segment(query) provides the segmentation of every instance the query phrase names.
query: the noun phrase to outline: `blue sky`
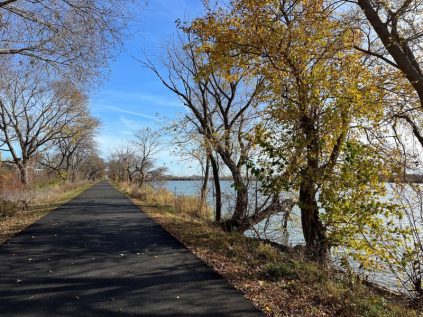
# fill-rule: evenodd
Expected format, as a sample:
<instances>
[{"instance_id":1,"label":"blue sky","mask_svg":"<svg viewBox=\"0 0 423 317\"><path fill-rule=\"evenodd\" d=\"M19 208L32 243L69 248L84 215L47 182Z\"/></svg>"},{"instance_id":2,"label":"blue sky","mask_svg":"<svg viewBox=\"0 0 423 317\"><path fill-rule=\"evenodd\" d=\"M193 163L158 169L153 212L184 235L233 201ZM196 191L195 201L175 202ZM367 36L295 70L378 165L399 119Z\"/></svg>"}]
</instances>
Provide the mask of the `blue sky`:
<instances>
[{"instance_id":1,"label":"blue sky","mask_svg":"<svg viewBox=\"0 0 423 317\"><path fill-rule=\"evenodd\" d=\"M134 132L145 127L157 127L162 125L166 122L166 118L170 120L180 113L185 111L178 98L166 89L152 72L144 68L136 59L144 59L145 53L153 58L159 56L176 31L175 21L187 17L192 18L202 13L202 0L149 0L147 6L143 8L136 22L131 23L130 30L131 35L126 37L124 41L124 49L115 60L110 63L109 74L103 85L94 91L90 98L90 106L92 114L101 120L102 126L96 138L98 145L103 157L106 158L110 152L131 139ZM167 166L171 174L180 175L189 175L199 172L194 163L183 161L174 153L172 148L168 146L158 156L158 164Z\"/></svg>"}]
</instances>

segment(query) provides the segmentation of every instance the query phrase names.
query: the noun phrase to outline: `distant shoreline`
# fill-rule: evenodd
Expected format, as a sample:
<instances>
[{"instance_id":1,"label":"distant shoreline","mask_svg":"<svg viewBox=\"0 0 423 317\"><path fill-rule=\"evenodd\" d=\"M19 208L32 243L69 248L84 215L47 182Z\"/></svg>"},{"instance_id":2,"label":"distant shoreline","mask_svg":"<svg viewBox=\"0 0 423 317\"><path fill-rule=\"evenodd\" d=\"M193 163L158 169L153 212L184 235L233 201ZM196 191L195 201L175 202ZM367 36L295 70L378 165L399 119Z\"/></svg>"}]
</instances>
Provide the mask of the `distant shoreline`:
<instances>
[{"instance_id":1,"label":"distant shoreline","mask_svg":"<svg viewBox=\"0 0 423 317\"><path fill-rule=\"evenodd\" d=\"M167 176L162 178L161 177L161 181L202 181L203 179L203 177L199 176ZM232 177L220 177L220 180L223 181L233 181ZM213 177L210 177L209 180L213 180Z\"/></svg>"},{"instance_id":2,"label":"distant shoreline","mask_svg":"<svg viewBox=\"0 0 423 317\"><path fill-rule=\"evenodd\" d=\"M170 176L166 176L161 179L163 181L202 181L204 177L200 176L174 176L168 175ZM403 180L399 183L406 183L423 184L423 174L408 174L403 177ZM229 176L223 176L219 178L222 181L233 181L233 178ZM383 180L391 183L398 183L400 179L396 178L395 179ZM209 180L213 180L212 176Z\"/></svg>"}]
</instances>

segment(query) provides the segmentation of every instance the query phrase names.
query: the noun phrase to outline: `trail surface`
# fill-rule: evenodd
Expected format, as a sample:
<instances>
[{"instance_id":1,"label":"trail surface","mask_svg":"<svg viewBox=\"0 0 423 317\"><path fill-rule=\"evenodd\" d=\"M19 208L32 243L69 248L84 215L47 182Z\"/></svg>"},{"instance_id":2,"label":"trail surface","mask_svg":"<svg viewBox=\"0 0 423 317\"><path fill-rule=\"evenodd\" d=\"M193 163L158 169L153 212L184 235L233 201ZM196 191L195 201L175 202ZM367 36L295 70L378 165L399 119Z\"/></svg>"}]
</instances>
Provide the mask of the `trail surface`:
<instances>
[{"instance_id":1,"label":"trail surface","mask_svg":"<svg viewBox=\"0 0 423 317\"><path fill-rule=\"evenodd\" d=\"M145 215L128 199L106 182L101 182L51 213L0 247L0 316L32 316L36 317L53 316L198 316L263 316L245 298L157 224Z\"/></svg>"}]
</instances>

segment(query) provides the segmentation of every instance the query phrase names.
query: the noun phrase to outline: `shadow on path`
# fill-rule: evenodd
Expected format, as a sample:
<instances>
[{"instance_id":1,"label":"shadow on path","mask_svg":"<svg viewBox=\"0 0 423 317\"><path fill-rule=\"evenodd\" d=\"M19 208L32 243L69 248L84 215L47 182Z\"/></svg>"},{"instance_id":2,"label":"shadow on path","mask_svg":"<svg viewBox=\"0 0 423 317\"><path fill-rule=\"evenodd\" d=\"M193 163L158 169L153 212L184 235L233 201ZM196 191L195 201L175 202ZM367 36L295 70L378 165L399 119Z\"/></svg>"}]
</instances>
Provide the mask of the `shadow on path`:
<instances>
[{"instance_id":1,"label":"shadow on path","mask_svg":"<svg viewBox=\"0 0 423 317\"><path fill-rule=\"evenodd\" d=\"M260 312L236 290L191 253L157 224L140 211L134 204L106 182L101 182L57 209L0 247L0 316L141 316L263 316Z\"/></svg>"}]
</instances>

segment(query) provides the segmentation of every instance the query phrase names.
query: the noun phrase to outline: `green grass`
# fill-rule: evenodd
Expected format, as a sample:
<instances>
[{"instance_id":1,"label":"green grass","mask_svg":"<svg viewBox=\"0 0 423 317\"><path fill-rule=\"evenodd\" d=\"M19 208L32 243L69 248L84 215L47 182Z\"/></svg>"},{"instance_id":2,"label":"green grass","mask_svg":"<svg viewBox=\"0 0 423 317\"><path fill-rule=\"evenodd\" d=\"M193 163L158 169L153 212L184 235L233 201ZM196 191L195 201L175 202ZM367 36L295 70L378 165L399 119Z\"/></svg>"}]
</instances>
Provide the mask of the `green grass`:
<instances>
[{"instance_id":1,"label":"green grass","mask_svg":"<svg viewBox=\"0 0 423 317\"><path fill-rule=\"evenodd\" d=\"M282 262L278 263L270 263L266 265L265 270L271 280L275 281L279 281L277 280L285 279L292 280L298 278L299 276L296 269L295 268L292 264L293 263L285 262Z\"/></svg>"}]
</instances>

